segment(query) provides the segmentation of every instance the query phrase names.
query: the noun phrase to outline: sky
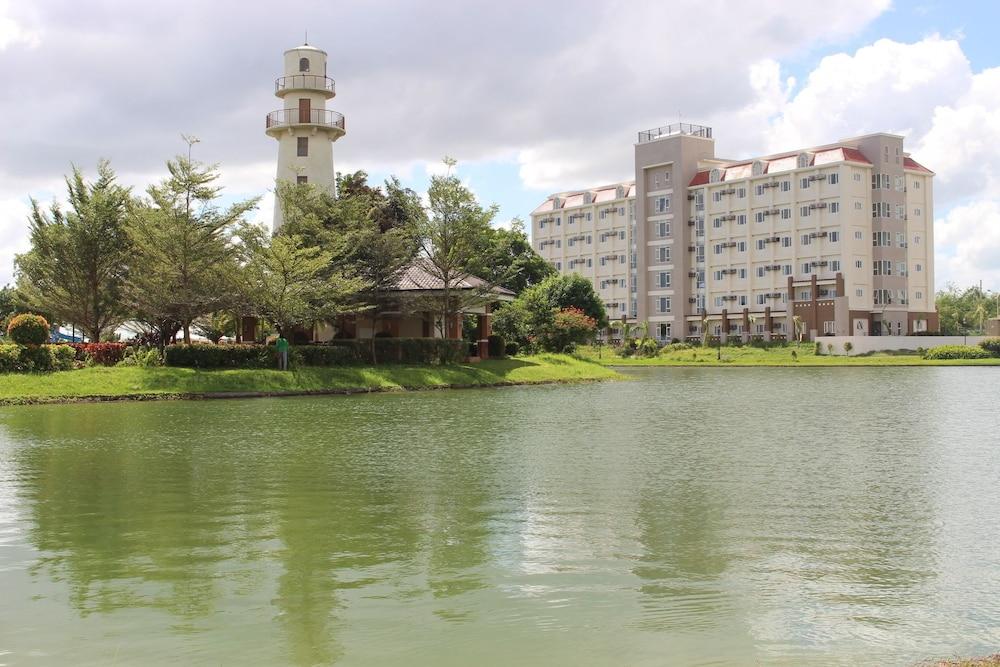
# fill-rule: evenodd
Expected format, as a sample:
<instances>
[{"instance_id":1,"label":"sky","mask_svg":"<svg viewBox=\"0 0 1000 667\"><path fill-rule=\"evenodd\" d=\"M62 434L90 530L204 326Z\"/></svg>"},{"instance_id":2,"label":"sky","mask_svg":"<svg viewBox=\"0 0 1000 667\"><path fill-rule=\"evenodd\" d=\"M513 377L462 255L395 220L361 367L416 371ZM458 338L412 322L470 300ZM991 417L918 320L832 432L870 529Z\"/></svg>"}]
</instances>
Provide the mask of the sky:
<instances>
[{"instance_id":1,"label":"sky","mask_svg":"<svg viewBox=\"0 0 1000 667\"><path fill-rule=\"evenodd\" d=\"M936 287L978 285L1000 290L1000 49L994 33L1000 19L998 2L853 0L815 2L695 0L440 2L435 0L346 2L300 0L293 5L227 0L152 2L49 0L0 3L0 283L14 282L14 255L27 249L29 196L47 203L64 195L63 175L75 164L91 174L104 157L137 193L164 176L166 160L185 149L180 133L196 135L195 158L219 165L227 199L261 197L255 219L270 223L277 144L264 133L264 114L283 105L273 94L273 80L282 74L282 53L305 39L329 52L329 73L337 82L337 96L327 106L346 115L347 134L334 145L337 171L366 170L376 182L395 174L408 186L423 191L446 155L458 159L458 174L483 202L499 205L498 225L525 218L549 193L630 179L636 131L679 121L713 126L717 156L733 159L800 148L876 131L904 134L906 151L935 172Z\"/></svg>"}]
</instances>

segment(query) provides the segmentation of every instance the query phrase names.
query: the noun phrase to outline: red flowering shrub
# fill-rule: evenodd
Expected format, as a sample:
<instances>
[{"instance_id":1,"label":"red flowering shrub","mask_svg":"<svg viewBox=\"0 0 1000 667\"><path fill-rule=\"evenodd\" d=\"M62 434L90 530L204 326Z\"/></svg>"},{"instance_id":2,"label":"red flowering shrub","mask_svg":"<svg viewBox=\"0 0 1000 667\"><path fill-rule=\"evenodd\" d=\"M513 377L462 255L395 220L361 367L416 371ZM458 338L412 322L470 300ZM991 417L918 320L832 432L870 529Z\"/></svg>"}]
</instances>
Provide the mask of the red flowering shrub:
<instances>
[{"instance_id":1,"label":"red flowering shrub","mask_svg":"<svg viewBox=\"0 0 1000 667\"><path fill-rule=\"evenodd\" d=\"M124 358L127 345L123 343L107 342L103 343L73 343L69 344L76 350L76 357L78 361L85 361L89 358L93 363L107 366L111 366L116 364Z\"/></svg>"},{"instance_id":2,"label":"red flowering shrub","mask_svg":"<svg viewBox=\"0 0 1000 667\"><path fill-rule=\"evenodd\" d=\"M595 319L585 314L580 308L570 307L555 312L551 323L539 332L538 340L542 348L547 351L556 352L570 351L578 345L591 341L597 332L597 324Z\"/></svg>"},{"instance_id":3,"label":"red flowering shrub","mask_svg":"<svg viewBox=\"0 0 1000 667\"><path fill-rule=\"evenodd\" d=\"M8 337L15 343L22 345L41 345L49 341L50 326L45 318L39 315L24 313L14 317L10 320L7 330Z\"/></svg>"}]
</instances>

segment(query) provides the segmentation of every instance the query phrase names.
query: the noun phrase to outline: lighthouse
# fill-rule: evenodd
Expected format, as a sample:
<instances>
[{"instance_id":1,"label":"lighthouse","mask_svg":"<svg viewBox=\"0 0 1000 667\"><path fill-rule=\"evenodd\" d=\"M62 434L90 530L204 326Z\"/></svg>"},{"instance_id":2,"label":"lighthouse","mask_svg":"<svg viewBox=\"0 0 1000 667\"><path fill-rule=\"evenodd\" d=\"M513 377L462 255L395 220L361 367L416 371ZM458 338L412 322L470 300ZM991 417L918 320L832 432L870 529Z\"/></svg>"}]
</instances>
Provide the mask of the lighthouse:
<instances>
[{"instance_id":1,"label":"lighthouse","mask_svg":"<svg viewBox=\"0 0 1000 667\"><path fill-rule=\"evenodd\" d=\"M326 108L326 103L335 96L335 81L327 75L327 52L310 45L304 44L284 52L284 75L275 80L275 94L282 102L282 108L268 113L266 119L266 134L278 140L278 152L276 182L309 183L335 195L335 177L333 163L333 143L346 133L344 115ZM280 201L275 201L272 231L277 232L283 223Z\"/></svg>"}]
</instances>

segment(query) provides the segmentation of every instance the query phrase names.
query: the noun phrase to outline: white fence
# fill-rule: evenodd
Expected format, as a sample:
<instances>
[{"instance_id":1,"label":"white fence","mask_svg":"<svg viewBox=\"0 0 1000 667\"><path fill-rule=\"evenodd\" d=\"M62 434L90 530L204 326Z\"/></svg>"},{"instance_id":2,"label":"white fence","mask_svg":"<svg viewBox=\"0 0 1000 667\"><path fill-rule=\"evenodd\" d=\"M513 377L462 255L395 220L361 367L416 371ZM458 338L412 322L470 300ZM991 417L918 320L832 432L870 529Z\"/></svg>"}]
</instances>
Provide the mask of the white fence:
<instances>
[{"instance_id":1,"label":"white fence","mask_svg":"<svg viewBox=\"0 0 1000 667\"><path fill-rule=\"evenodd\" d=\"M853 345L850 355L890 350L911 350L915 351L919 348L927 349L941 345L976 345L986 337L982 336L818 336L815 341L821 344L821 354L829 354L828 345L833 345L832 355L845 355L844 343L849 342Z\"/></svg>"}]
</instances>

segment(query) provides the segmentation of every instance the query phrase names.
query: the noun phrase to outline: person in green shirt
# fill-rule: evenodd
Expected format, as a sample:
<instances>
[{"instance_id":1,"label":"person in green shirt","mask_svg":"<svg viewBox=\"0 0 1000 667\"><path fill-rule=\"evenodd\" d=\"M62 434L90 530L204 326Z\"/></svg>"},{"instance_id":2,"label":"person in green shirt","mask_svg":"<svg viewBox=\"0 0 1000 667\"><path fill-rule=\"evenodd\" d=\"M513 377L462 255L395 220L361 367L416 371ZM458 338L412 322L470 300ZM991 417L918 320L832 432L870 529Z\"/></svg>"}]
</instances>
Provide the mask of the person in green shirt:
<instances>
[{"instance_id":1,"label":"person in green shirt","mask_svg":"<svg viewBox=\"0 0 1000 667\"><path fill-rule=\"evenodd\" d=\"M278 360L279 370L288 370L288 356L289 344L288 340L284 338L284 336L279 334L279 336L276 342L276 349L278 353Z\"/></svg>"}]
</instances>

